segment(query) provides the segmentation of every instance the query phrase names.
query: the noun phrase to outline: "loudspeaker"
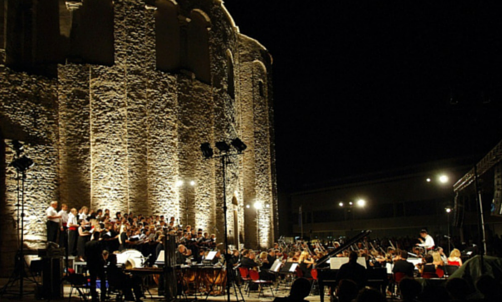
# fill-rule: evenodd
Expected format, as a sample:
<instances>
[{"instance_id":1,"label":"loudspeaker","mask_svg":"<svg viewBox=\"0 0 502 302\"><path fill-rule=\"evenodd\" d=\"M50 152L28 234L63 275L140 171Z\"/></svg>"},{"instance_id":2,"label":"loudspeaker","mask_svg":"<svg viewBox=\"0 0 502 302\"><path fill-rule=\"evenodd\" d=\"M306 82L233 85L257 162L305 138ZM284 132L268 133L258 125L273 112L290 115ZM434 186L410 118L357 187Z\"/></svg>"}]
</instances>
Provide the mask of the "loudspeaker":
<instances>
[{"instance_id":1,"label":"loudspeaker","mask_svg":"<svg viewBox=\"0 0 502 302\"><path fill-rule=\"evenodd\" d=\"M43 297L46 299L55 299L63 297L63 288L61 280L62 280L63 272L62 258L42 258L42 279Z\"/></svg>"}]
</instances>

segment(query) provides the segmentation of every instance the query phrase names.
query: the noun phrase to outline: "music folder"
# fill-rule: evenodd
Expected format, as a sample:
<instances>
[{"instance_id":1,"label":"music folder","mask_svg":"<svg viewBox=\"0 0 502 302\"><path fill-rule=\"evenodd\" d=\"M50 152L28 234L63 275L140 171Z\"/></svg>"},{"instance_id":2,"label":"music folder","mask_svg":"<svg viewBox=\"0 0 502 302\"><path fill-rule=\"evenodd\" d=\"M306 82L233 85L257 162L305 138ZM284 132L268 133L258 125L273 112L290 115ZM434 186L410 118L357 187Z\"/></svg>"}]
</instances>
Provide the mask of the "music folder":
<instances>
[{"instance_id":1,"label":"music folder","mask_svg":"<svg viewBox=\"0 0 502 302\"><path fill-rule=\"evenodd\" d=\"M282 268L281 268L280 272L283 273L291 273L295 272L296 269L298 265L298 263L292 262L286 262Z\"/></svg>"},{"instance_id":2,"label":"music folder","mask_svg":"<svg viewBox=\"0 0 502 302\"><path fill-rule=\"evenodd\" d=\"M277 272L275 273L279 272L281 266L281 262L282 263L280 259L276 259L272 265L270 269L270 271Z\"/></svg>"}]
</instances>

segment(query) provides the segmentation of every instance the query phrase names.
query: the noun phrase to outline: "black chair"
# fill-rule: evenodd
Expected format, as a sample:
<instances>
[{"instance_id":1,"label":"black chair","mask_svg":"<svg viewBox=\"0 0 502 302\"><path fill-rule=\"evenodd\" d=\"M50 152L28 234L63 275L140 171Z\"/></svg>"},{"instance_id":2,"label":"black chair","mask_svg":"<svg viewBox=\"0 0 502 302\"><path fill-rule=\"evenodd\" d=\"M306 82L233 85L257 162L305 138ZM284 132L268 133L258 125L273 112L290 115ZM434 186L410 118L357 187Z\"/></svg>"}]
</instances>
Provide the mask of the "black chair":
<instances>
[{"instance_id":1,"label":"black chair","mask_svg":"<svg viewBox=\"0 0 502 302\"><path fill-rule=\"evenodd\" d=\"M445 273L448 277L452 275L457 269L458 271L459 266L453 265L445 265L444 268Z\"/></svg>"},{"instance_id":2,"label":"black chair","mask_svg":"<svg viewBox=\"0 0 502 302\"><path fill-rule=\"evenodd\" d=\"M65 280L69 282L71 286L71 288L68 301L71 301L71 298L74 291L76 291L79 295L79 296L83 301L87 301L90 296L90 287L87 278L82 274L69 273L65 278Z\"/></svg>"}]
</instances>

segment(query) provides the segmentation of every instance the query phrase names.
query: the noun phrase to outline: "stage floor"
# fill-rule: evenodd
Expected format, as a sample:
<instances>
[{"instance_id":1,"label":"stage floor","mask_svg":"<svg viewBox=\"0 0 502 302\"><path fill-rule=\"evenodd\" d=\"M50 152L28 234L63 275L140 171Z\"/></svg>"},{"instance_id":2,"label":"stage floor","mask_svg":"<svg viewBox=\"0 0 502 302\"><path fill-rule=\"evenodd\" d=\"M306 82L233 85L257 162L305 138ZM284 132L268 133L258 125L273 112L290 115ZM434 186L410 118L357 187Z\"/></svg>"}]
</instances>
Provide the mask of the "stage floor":
<instances>
[{"instance_id":1,"label":"stage floor","mask_svg":"<svg viewBox=\"0 0 502 302\"><path fill-rule=\"evenodd\" d=\"M34 292L34 285L28 281L24 281L25 283L23 293L23 297L19 299L19 284L9 288L8 293L3 296L0 296L0 301L10 301L14 302L21 301L25 302L38 301L47 301L47 299L36 299ZM274 296L271 295L270 289L266 288L263 291L260 297L259 297L257 292L252 291L248 296L242 287L242 292L245 301L254 302L266 302L273 301L275 297L283 297L288 296L289 292L289 288L281 285L278 290L274 290ZM64 284L63 289L64 293L64 297L57 299L51 299L51 301L69 301L73 302L82 301L78 295L74 292L70 301L69 299L70 290L71 288L69 284ZM146 291L146 298L141 299L145 302L156 301L164 301L164 296L159 297L157 294L157 288L154 287L150 289L152 296ZM200 294L196 297L192 295L187 296L187 300L183 296L183 299L178 301L205 301L207 296ZM212 296L211 295L207 297L207 301L227 301L227 295ZM320 295L311 295L306 298L309 301L315 302L320 301ZM8 278L0 278L0 289L8 282ZM231 301L237 301L233 288L231 291ZM325 301L329 302L329 297L325 294ZM110 301L115 301L115 297L113 295ZM239 294L239 301L243 301L242 300Z\"/></svg>"}]
</instances>

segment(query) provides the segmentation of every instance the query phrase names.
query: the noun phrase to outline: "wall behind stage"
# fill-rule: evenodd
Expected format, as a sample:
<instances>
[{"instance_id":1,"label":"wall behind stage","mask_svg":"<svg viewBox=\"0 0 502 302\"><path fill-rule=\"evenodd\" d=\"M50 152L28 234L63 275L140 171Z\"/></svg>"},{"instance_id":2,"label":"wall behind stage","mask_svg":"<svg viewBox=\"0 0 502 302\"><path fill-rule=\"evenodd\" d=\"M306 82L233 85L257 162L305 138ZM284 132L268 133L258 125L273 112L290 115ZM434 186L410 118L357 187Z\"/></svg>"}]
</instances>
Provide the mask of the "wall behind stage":
<instances>
[{"instance_id":1,"label":"wall behind stage","mask_svg":"<svg viewBox=\"0 0 502 302\"><path fill-rule=\"evenodd\" d=\"M46 239L44 213L50 202L56 200L77 208L84 206L150 215L161 214L178 217L180 224L189 224L216 234L219 243L223 241L223 196L221 164L219 160L203 160L199 144L241 138L249 147L243 155L233 158L227 172L227 212L230 243L255 248L269 245L278 229L274 150L272 122L271 57L264 47L255 40L240 34L233 20L220 1L147 1L133 0L89 1L67 8L59 0L59 14L58 33L47 31L41 36L34 30L35 22L22 27L16 20L18 6L8 1L3 17L7 44L0 51L0 129L2 134L0 215L5 218L0 221L0 263L6 275L13 266L14 254L19 245L16 227L17 213L17 187L16 172L9 165L15 157L11 140L19 140L25 147L25 154L36 163L27 172L25 191L25 246L32 249L43 247ZM41 20L56 13L34 1L31 9L21 11L27 19ZM61 53L60 57L44 58L36 49L48 35ZM84 22L86 14L98 14L103 21L96 40L95 25ZM262 201L266 210L258 212L246 212L246 204ZM159 44L158 35L177 32L169 42ZM175 186L178 180L195 181L195 186ZM28 38L36 42L28 49L22 41ZM13 51L20 45L24 45L22 55ZM168 16L177 16L176 22L163 20ZM97 48L113 55L96 52Z\"/></svg>"}]
</instances>

